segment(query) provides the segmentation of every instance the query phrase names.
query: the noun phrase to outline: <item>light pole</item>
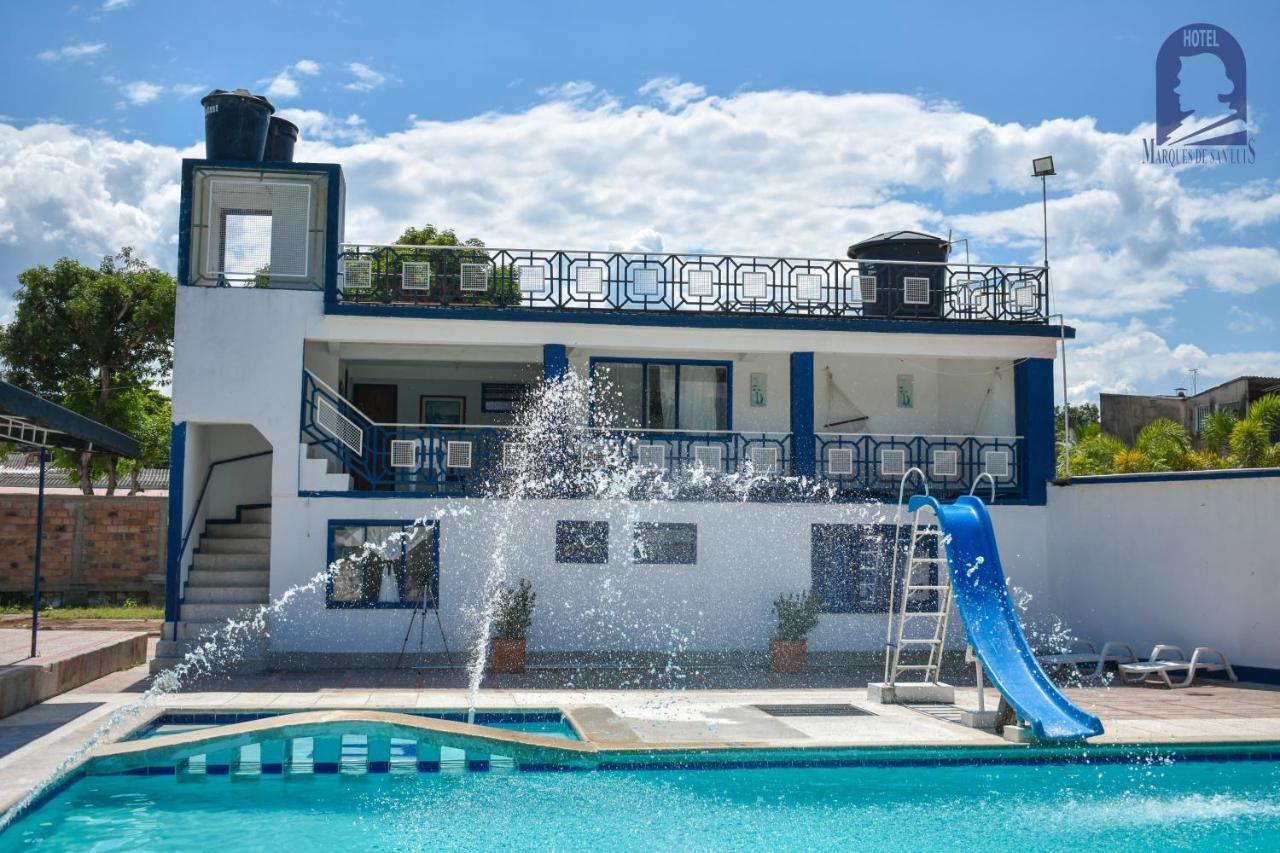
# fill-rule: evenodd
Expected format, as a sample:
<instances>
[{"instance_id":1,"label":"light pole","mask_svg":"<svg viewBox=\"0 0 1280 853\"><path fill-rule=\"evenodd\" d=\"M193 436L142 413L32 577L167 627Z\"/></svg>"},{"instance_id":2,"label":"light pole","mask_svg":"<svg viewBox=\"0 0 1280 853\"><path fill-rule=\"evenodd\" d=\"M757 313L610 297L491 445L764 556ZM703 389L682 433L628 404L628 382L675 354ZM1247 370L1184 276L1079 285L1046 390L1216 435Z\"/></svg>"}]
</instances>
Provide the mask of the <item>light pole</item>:
<instances>
[{"instance_id":1,"label":"light pole","mask_svg":"<svg viewBox=\"0 0 1280 853\"><path fill-rule=\"evenodd\" d=\"M1047 225L1047 176L1056 175L1052 154L1042 157L1033 158L1033 177L1040 177L1042 182L1043 261L1045 280L1046 297L1049 302L1048 310L1052 311L1052 299L1049 278L1048 234ZM1071 443L1069 405L1069 399L1067 385L1065 323L1065 317L1058 315L1064 328L1061 335L1062 361L1064 442L1063 454L1065 478L1070 479L1070 461L1069 456Z\"/></svg>"}]
</instances>

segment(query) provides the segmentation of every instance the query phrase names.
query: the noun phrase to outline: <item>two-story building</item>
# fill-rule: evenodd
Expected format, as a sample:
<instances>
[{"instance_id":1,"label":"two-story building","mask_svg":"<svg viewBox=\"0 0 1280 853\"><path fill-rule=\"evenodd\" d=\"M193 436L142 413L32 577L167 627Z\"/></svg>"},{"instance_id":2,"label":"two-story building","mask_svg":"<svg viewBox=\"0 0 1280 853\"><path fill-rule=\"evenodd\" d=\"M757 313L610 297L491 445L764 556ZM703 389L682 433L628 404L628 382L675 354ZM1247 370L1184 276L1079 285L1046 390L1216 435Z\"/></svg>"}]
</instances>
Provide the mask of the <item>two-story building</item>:
<instances>
[{"instance_id":1,"label":"two-story building","mask_svg":"<svg viewBox=\"0 0 1280 853\"><path fill-rule=\"evenodd\" d=\"M344 181L337 165L186 160L182 180L166 641L166 652L231 616L306 581L364 542L428 518L405 543L400 561L380 573L345 568L273 617L263 654L282 665L320 655L395 655L417 607L437 611L424 637L415 629L409 648L438 654L473 643L484 580L494 570L531 580L539 595L531 651L708 651L764 648L777 594L814 588L828 611L811 641L816 649L874 650L882 640L894 508L905 473L918 467L934 494L996 493L995 520L1006 559L1032 576L1043 570L1045 482L1053 476L1052 369L1057 344L1073 332L1048 323L1047 273L1043 267L952 263L943 240L914 232L887 233L858 244L841 260L577 250L362 245L343 242ZM569 373L610 388L613 411L605 431L626 464L663 474L675 485L659 499L574 490L515 501L492 488L527 439L512 417L541 383ZM750 473L749 487L687 488L681 478L696 469L703 483Z\"/></svg>"}]
</instances>

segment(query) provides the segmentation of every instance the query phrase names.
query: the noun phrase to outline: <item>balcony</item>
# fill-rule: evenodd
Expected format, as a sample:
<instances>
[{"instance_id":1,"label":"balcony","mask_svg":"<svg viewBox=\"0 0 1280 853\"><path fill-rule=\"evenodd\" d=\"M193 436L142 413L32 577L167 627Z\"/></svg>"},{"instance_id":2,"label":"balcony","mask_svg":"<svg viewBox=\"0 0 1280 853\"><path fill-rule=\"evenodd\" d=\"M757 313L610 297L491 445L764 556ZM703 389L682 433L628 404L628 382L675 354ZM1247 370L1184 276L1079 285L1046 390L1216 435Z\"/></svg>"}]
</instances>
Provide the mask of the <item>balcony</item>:
<instances>
[{"instance_id":1,"label":"balcony","mask_svg":"<svg viewBox=\"0 0 1280 853\"><path fill-rule=\"evenodd\" d=\"M549 315L588 314L639 317L774 317L846 320L1043 324L1048 322L1047 280L1044 267L910 261L806 259L747 256L351 244L340 246L335 289L329 293L329 305L340 310L441 314L468 309L545 312Z\"/></svg>"},{"instance_id":2,"label":"balcony","mask_svg":"<svg viewBox=\"0 0 1280 853\"><path fill-rule=\"evenodd\" d=\"M376 423L310 372L304 370L301 433L313 454L321 454L350 478L350 492L399 492L422 497L473 497L510 495L520 489L535 497L599 497L600 471L607 471L633 497L689 499L749 499L760 500L873 499L896 496L902 477L913 467L923 472L934 495L966 494L976 483L1008 500L1022 497L1018 459L1023 445L1021 437L921 436L822 433L802 439L788 433L588 429L558 448L531 448L522 432L508 427ZM510 481L528 453L535 453L562 476L519 487ZM813 441L813 470L802 470L796 453L799 441Z\"/></svg>"}]
</instances>

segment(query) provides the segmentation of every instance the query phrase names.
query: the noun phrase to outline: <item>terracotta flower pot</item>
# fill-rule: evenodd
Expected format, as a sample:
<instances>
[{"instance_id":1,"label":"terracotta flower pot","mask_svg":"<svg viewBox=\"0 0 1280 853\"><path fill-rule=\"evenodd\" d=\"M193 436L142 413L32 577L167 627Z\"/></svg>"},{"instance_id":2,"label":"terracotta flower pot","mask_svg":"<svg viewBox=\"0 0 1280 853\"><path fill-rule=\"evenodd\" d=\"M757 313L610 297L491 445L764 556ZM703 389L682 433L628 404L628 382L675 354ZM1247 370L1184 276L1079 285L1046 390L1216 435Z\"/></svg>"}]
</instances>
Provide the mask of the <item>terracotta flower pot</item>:
<instances>
[{"instance_id":1,"label":"terracotta flower pot","mask_svg":"<svg viewBox=\"0 0 1280 853\"><path fill-rule=\"evenodd\" d=\"M495 638L491 640L490 658L491 672L498 674L521 674L525 672L526 664L526 640L506 640Z\"/></svg>"},{"instance_id":2,"label":"terracotta flower pot","mask_svg":"<svg viewBox=\"0 0 1280 853\"><path fill-rule=\"evenodd\" d=\"M795 673L802 672L806 669L807 661L807 642L803 640L796 641L772 639L770 643L770 658L773 671L781 673Z\"/></svg>"}]
</instances>

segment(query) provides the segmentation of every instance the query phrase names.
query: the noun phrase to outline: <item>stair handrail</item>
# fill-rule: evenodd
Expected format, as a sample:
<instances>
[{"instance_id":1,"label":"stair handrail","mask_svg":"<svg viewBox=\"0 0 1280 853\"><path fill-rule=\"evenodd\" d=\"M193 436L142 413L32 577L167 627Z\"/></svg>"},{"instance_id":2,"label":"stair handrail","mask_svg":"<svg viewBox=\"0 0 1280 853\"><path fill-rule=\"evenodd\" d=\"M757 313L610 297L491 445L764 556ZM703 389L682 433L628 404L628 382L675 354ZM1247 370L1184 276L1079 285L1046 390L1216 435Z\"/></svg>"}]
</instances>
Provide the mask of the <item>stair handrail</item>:
<instances>
[{"instance_id":1,"label":"stair handrail","mask_svg":"<svg viewBox=\"0 0 1280 853\"><path fill-rule=\"evenodd\" d=\"M354 468L358 474L372 481L374 473L374 460L365 461L367 450L381 446L383 433L387 432L387 425L379 424L309 369L303 367L304 385L302 398L301 431L316 439L318 443L350 468ZM357 422L362 432L362 451L354 457L348 458L333 448L332 442L345 446L330 434L316 427L315 400L316 395L326 398L342 416ZM313 391L308 393L306 386L307 381L313 386Z\"/></svg>"},{"instance_id":2,"label":"stair handrail","mask_svg":"<svg viewBox=\"0 0 1280 853\"><path fill-rule=\"evenodd\" d=\"M206 471L200 492L190 517L186 525L179 552L177 563L180 570L199 511L206 494L214 469L219 466L235 462L271 455L273 450L269 449L264 451L241 455L211 462Z\"/></svg>"},{"instance_id":3,"label":"stair handrail","mask_svg":"<svg viewBox=\"0 0 1280 853\"><path fill-rule=\"evenodd\" d=\"M890 577L885 646L884 684L890 684L890 661L895 644L893 640L894 610L895 591L898 566L899 544L906 485L913 473L919 476L925 496L929 495L928 479L919 467L914 466L905 471L900 482L899 498L895 515L895 524L892 545L893 559Z\"/></svg>"}]
</instances>

